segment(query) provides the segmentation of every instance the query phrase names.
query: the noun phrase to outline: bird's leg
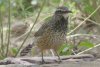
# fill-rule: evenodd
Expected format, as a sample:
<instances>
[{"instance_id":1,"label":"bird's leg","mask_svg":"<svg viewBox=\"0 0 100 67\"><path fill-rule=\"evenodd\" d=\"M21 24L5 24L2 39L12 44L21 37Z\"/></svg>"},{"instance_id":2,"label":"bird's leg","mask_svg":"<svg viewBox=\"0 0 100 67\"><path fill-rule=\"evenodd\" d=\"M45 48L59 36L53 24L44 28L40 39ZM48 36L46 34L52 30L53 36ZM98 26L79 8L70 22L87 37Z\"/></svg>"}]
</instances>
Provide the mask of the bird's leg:
<instances>
[{"instance_id":1,"label":"bird's leg","mask_svg":"<svg viewBox=\"0 0 100 67\"><path fill-rule=\"evenodd\" d=\"M58 61L60 64L61 60L61 59L57 51L55 50L54 50L58 58Z\"/></svg>"},{"instance_id":2,"label":"bird's leg","mask_svg":"<svg viewBox=\"0 0 100 67\"><path fill-rule=\"evenodd\" d=\"M43 51L41 52L42 58L42 64L46 63L45 62L43 56Z\"/></svg>"}]
</instances>

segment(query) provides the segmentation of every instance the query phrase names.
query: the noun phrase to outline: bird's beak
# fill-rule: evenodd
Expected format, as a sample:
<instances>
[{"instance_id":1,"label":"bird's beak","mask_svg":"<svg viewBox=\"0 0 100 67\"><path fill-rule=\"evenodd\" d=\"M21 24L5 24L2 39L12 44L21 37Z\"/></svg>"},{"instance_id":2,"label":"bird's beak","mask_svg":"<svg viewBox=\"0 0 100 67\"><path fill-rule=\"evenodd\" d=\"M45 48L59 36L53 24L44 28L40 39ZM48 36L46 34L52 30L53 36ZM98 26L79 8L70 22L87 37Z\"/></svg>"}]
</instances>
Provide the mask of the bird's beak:
<instances>
[{"instance_id":1,"label":"bird's beak","mask_svg":"<svg viewBox=\"0 0 100 67\"><path fill-rule=\"evenodd\" d=\"M72 13L72 11L68 10L66 11L64 12L66 13Z\"/></svg>"}]
</instances>

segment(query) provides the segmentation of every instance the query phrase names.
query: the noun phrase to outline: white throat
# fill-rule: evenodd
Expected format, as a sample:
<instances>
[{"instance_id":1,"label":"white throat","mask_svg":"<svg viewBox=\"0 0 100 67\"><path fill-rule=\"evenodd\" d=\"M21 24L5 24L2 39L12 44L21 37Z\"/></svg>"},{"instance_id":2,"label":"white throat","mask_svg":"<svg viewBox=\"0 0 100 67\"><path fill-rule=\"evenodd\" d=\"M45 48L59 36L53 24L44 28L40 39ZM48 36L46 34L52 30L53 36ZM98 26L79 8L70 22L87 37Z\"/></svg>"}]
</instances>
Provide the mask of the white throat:
<instances>
[{"instance_id":1,"label":"white throat","mask_svg":"<svg viewBox=\"0 0 100 67\"><path fill-rule=\"evenodd\" d=\"M63 14L64 18L67 18L69 15L70 14Z\"/></svg>"}]
</instances>

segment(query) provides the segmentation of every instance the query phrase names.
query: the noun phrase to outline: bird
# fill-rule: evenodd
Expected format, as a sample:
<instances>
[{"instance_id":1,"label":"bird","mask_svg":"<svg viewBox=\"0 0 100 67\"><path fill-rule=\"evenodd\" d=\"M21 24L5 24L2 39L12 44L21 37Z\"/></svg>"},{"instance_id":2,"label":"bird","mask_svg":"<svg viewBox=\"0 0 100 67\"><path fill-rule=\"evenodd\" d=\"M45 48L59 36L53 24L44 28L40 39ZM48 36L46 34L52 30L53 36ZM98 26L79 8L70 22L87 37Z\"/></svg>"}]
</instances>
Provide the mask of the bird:
<instances>
[{"instance_id":1,"label":"bird","mask_svg":"<svg viewBox=\"0 0 100 67\"><path fill-rule=\"evenodd\" d=\"M59 55L57 51L61 46L62 44L66 43L66 35L68 28L68 17L69 13L72 13L71 9L70 11L66 6L61 6L57 7L54 13L51 17L51 19L50 19L42 25L39 29L34 35L34 39L35 39L31 45L30 43L27 47L22 50L20 54L23 56L25 55L31 50L32 46L33 45L37 46L39 49L41 53L42 59L42 63L45 63L44 56L43 58L44 52L45 51L51 49L55 51L53 52L55 52L57 56L59 61L61 62L60 56Z\"/></svg>"}]
</instances>

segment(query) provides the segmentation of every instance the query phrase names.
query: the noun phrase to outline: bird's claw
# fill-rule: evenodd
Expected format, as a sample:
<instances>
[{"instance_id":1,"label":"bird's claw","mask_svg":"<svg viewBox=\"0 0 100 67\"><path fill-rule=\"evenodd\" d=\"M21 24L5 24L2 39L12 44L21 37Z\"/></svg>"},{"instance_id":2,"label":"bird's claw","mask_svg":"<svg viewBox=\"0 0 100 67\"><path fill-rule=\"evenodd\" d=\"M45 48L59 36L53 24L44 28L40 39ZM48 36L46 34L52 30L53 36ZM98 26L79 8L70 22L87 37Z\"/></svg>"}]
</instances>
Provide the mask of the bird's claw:
<instances>
[{"instance_id":1,"label":"bird's claw","mask_svg":"<svg viewBox=\"0 0 100 67\"><path fill-rule=\"evenodd\" d=\"M47 63L43 60L39 63L43 64Z\"/></svg>"}]
</instances>

